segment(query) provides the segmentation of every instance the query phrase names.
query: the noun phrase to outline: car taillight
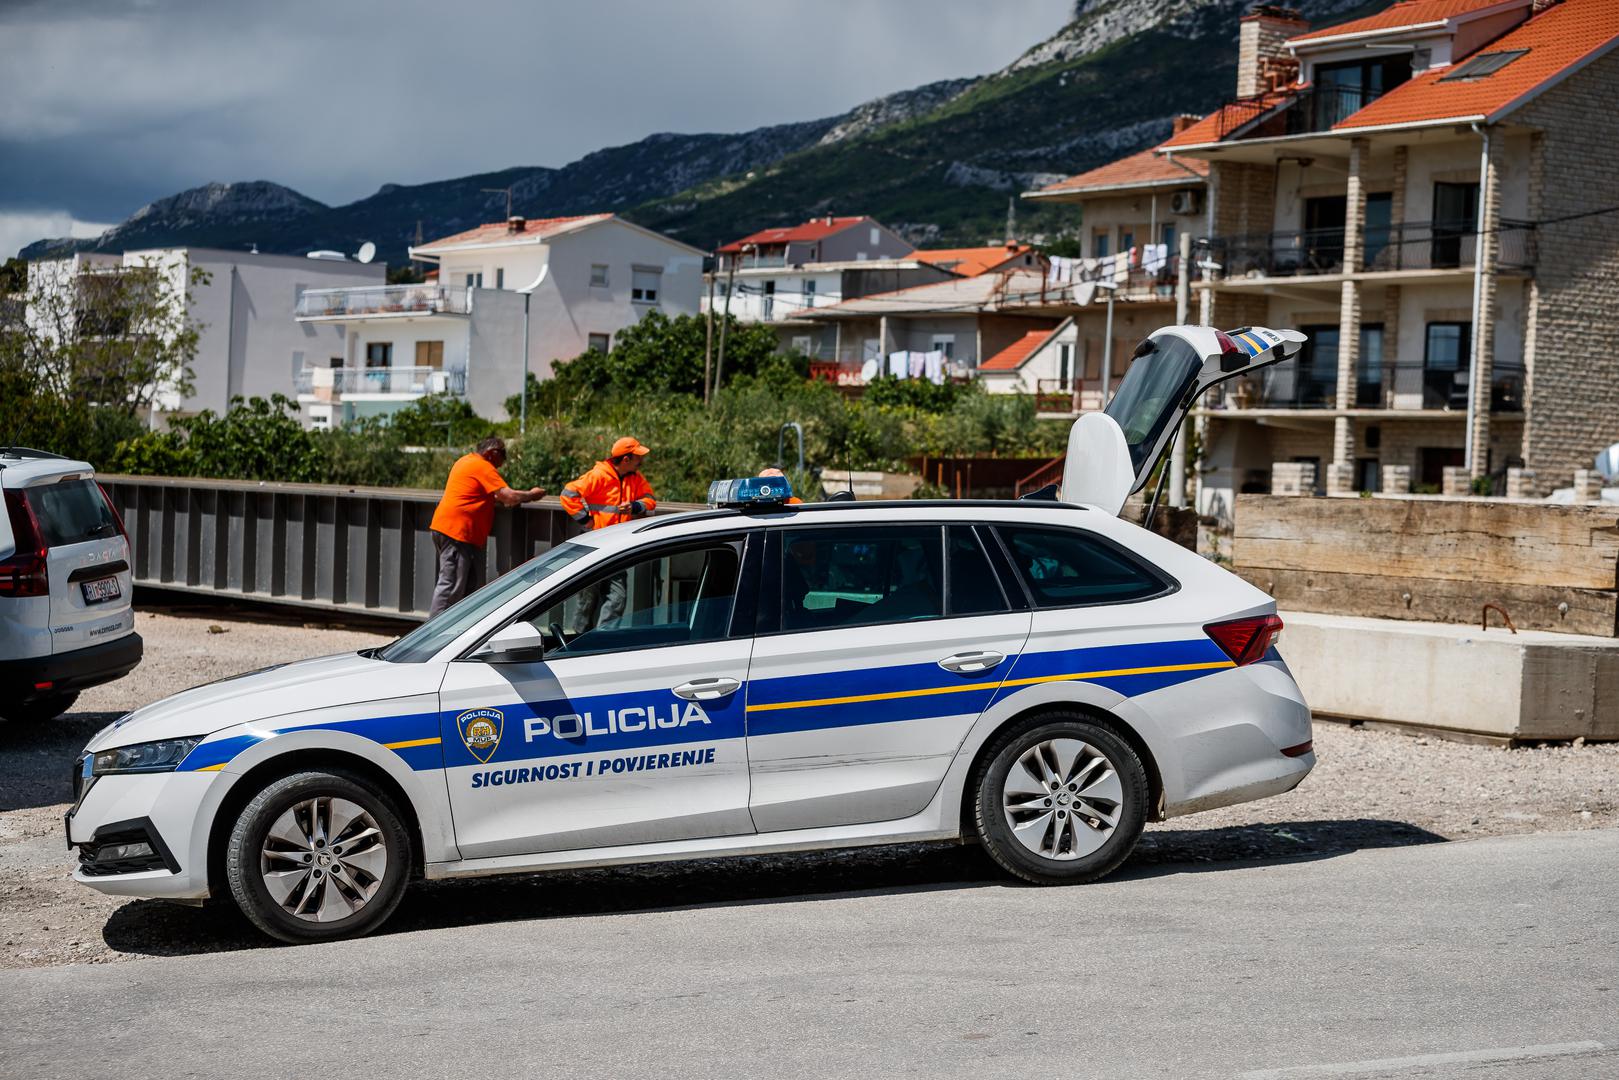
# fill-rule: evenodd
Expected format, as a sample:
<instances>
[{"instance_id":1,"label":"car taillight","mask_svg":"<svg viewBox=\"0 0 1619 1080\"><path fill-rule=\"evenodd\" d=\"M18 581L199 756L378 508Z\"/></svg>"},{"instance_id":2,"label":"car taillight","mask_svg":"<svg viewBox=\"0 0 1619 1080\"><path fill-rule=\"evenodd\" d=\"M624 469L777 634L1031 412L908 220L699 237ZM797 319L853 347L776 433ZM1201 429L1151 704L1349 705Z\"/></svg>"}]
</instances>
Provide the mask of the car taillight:
<instances>
[{"instance_id":1,"label":"car taillight","mask_svg":"<svg viewBox=\"0 0 1619 1080\"><path fill-rule=\"evenodd\" d=\"M121 516L109 494L103 486L98 483L96 485L107 507L113 518L120 535L129 543L129 534Z\"/></svg>"},{"instance_id":2,"label":"car taillight","mask_svg":"<svg viewBox=\"0 0 1619 1080\"><path fill-rule=\"evenodd\" d=\"M1242 356L1242 351L1232 338L1223 331L1216 331L1215 335L1223 356Z\"/></svg>"},{"instance_id":3,"label":"car taillight","mask_svg":"<svg viewBox=\"0 0 1619 1080\"><path fill-rule=\"evenodd\" d=\"M1283 627L1283 622L1277 615L1269 614L1210 624L1204 627L1206 633L1232 660L1237 666L1252 664L1262 659L1277 640Z\"/></svg>"},{"instance_id":4,"label":"car taillight","mask_svg":"<svg viewBox=\"0 0 1619 1080\"><path fill-rule=\"evenodd\" d=\"M48 549L42 538L36 519L22 491L14 490L4 492L6 510L12 527L16 551L12 556L0 561L0 596L13 598L45 596L49 593L48 567L46 560Z\"/></svg>"}]
</instances>

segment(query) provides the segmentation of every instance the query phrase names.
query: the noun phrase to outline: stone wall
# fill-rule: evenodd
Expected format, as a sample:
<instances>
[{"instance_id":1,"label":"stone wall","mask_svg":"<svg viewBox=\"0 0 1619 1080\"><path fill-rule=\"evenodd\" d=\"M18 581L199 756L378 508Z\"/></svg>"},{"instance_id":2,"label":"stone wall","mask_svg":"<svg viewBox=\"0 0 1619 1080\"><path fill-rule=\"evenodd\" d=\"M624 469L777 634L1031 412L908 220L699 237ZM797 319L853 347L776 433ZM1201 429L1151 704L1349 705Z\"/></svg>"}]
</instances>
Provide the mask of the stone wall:
<instances>
[{"instance_id":1,"label":"stone wall","mask_svg":"<svg viewBox=\"0 0 1619 1080\"><path fill-rule=\"evenodd\" d=\"M1564 484L1575 468L1587 467L1595 452L1619 439L1619 249L1619 212L1542 225L1537 231L1536 304L1531 310L1532 341L1525 344L1532 359L1528 422L1523 437L1523 455L1544 486L1554 477ZM1614 147L1619 141L1619 54L1598 59L1512 115L1512 122L1534 125L1542 134L1531 144L1530 218L1542 221L1619 205L1619 171L1614 168Z\"/></svg>"}]
</instances>

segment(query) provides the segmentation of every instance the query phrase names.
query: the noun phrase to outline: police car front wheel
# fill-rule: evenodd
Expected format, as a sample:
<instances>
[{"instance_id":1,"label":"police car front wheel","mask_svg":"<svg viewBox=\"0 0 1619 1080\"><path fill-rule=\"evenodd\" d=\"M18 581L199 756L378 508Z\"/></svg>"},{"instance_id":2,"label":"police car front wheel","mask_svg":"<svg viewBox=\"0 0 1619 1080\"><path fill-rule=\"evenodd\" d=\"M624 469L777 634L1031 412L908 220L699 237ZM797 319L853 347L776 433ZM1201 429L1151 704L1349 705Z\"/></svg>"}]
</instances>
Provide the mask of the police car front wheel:
<instances>
[{"instance_id":1,"label":"police car front wheel","mask_svg":"<svg viewBox=\"0 0 1619 1080\"><path fill-rule=\"evenodd\" d=\"M1001 736L987 757L977 785L975 811L979 836L990 856L1007 871L1039 884L1079 883L1102 877L1123 862L1135 845L1145 821L1147 783L1144 766L1128 742L1079 714L1048 715Z\"/></svg>"},{"instance_id":2,"label":"police car front wheel","mask_svg":"<svg viewBox=\"0 0 1619 1080\"><path fill-rule=\"evenodd\" d=\"M271 782L242 809L227 844L226 875L235 901L250 921L273 937L297 944L365 934L386 919L400 902L410 870L411 850L408 833L390 800L359 777L340 773L302 772Z\"/></svg>"}]
</instances>

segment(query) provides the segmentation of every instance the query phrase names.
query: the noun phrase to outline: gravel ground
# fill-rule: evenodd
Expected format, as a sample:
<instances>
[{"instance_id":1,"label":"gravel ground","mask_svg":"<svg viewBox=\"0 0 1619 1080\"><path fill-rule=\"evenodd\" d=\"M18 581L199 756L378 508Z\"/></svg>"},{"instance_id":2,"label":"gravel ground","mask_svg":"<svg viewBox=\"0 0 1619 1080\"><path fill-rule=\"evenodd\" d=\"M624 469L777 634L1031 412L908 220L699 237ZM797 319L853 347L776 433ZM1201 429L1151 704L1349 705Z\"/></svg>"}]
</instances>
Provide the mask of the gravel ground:
<instances>
[{"instance_id":1,"label":"gravel ground","mask_svg":"<svg viewBox=\"0 0 1619 1080\"><path fill-rule=\"evenodd\" d=\"M0 721L0 969L256 947L263 944L227 906L198 910L156 902L108 898L73 883L61 832L72 758L96 730L131 708L197 684L276 662L367 647L392 636L376 630L305 624L281 615L141 612L137 624L147 643L146 660L133 676L83 694L74 711L47 725L29 727ZM1150 826L1125 872L1231 860L1319 858L1347 851L1490 835L1619 826L1619 744L1501 749L1318 722L1314 739L1320 764L1299 790L1275 798ZM393 932L466 923L750 900L765 897L999 878L979 850L955 846L900 846L849 851L672 864L421 885L413 889L388 928Z\"/></svg>"}]
</instances>

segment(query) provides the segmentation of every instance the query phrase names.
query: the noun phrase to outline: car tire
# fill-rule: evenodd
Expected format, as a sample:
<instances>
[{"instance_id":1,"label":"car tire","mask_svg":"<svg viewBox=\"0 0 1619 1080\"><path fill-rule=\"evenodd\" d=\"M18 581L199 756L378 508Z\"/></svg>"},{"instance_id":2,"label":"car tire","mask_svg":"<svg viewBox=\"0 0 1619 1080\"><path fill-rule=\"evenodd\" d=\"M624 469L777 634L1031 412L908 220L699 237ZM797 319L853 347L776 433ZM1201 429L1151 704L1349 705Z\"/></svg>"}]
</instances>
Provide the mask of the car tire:
<instances>
[{"instance_id":1,"label":"car tire","mask_svg":"<svg viewBox=\"0 0 1619 1080\"><path fill-rule=\"evenodd\" d=\"M297 944L364 936L385 921L399 904L412 871L412 846L409 832L392 800L367 780L346 772L295 772L269 783L241 809L227 842L225 873L233 898L244 915L263 932L279 940Z\"/></svg>"},{"instance_id":2,"label":"car tire","mask_svg":"<svg viewBox=\"0 0 1619 1080\"><path fill-rule=\"evenodd\" d=\"M19 705L7 706L0 710L0 715L12 721L22 723L43 723L54 719L71 709L80 696L78 691L47 695Z\"/></svg>"},{"instance_id":3,"label":"car tire","mask_svg":"<svg viewBox=\"0 0 1619 1080\"><path fill-rule=\"evenodd\" d=\"M1133 850L1145 823L1148 783L1140 757L1125 740L1081 713L1051 713L1009 730L993 742L982 762L974 789L974 817L980 842L997 864L1015 876L1036 884L1076 884L1095 880L1114 870Z\"/></svg>"}]
</instances>

